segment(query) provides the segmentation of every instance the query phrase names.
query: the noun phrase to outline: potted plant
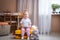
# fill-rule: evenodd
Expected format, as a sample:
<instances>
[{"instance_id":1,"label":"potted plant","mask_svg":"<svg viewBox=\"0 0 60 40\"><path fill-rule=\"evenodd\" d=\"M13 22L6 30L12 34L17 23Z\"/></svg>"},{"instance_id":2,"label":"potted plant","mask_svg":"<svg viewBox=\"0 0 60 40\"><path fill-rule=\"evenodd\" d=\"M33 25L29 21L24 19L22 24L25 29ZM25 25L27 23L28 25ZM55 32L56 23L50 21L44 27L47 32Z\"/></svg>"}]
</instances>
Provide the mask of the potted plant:
<instances>
[{"instance_id":1,"label":"potted plant","mask_svg":"<svg viewBox=\"0 0 60 40\"><path fill-rule=\"evenodd\" d=\"M60 7L60 5L56 4L52 4L52 7L53 13L56 13L56 9L59 9Z\"/></svg>"}]
</instances>

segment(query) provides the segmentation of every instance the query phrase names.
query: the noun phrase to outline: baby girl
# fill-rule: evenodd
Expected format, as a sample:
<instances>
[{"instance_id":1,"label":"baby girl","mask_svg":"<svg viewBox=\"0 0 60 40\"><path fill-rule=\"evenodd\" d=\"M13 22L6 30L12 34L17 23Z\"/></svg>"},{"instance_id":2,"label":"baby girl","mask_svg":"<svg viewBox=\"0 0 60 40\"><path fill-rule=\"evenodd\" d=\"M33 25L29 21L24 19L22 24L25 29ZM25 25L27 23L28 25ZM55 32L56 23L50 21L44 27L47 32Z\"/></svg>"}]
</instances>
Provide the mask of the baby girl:
<instances>
[{"instance_id":1,"label":"baby girl","mask_svg":"<svg viewBox=\"0 0 60 40\"><path fill-rule=\"evenodd\" d=\"M22 39L24 39L24 37L25 31L26 31L28 38L26 39L29 39L30 33L31 21L29 18L29 16L28 11L24 11L23 16L23 17L20 23L22 27L21 29L22 31Z\"/></svg>"}]
</instances>

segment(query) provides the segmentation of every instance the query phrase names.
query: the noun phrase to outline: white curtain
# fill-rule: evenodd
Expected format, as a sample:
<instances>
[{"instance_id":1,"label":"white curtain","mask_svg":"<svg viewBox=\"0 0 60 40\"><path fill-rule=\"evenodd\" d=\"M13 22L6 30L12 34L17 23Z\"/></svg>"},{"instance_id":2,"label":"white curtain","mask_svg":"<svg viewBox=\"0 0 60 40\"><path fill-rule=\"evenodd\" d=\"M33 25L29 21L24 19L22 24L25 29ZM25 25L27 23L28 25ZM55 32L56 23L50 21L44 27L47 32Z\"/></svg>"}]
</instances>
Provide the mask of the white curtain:
<instances>
[{"instance_id":1,"label":"white curtain","mask_svg":"<svg viewBox=\"0 0 60 40\"><path fill-rule=\"evenodd\" d=\"M50 33L51 25L51 7L50 2L52 1L46 0L39 0L39 25L40 33L43 34L41 33L45 34L48 33L49 34Z\"/></svg>"},{"instance_id":2,"label":"white curtain","mask_svg":"<svg viewBox=\"0 0 60 40\"><path fill-rule=\"evenodd\" d=\"M60 4L60 0L40 0L38 1L39 7L38 5L39 11L39 25L40 33L44 33L45 34L47 32L49 34L51 30L51 18L52 10L51 5L55 3L56 4Z\"/></svg>"},{"instance_id":3,"label":"white curtain","mask_svg":"<svg viewBox=\"0 0 60 40\"><path fill-rule=\"evenodd\" d=\"M26 9L29 11L29 14L33 25L38 25L38 0L18 0L18 4L17 2L18 6L17 11L20 12Z\"/></svg>"}]
</instances>

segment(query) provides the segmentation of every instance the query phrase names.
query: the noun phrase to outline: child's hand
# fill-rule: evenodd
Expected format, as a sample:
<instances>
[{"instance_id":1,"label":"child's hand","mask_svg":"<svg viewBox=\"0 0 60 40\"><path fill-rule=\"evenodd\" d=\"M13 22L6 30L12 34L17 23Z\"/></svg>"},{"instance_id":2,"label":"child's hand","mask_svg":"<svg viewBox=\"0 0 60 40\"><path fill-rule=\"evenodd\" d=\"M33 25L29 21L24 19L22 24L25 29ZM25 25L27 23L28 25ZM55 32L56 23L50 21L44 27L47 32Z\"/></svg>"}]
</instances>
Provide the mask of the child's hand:
<instances>
[{"instance_id":1,"label":"child's hand","mask_svg":"<svg viewBox=\"0 0 60 40\"><path fill-rule=\"evenodd\" d=\"M24 26L22 25L21 25L22 27Z\"/></svg>"},{"instance_id":2,"label":"child's hand","mask_svg":"<svg viewBox=\"0 0 60 40\"><path fill-rule=\"evenodd\" d=\"M21 22L21 27L23 27L24 26Z\"/></svg>"}]
</instances>

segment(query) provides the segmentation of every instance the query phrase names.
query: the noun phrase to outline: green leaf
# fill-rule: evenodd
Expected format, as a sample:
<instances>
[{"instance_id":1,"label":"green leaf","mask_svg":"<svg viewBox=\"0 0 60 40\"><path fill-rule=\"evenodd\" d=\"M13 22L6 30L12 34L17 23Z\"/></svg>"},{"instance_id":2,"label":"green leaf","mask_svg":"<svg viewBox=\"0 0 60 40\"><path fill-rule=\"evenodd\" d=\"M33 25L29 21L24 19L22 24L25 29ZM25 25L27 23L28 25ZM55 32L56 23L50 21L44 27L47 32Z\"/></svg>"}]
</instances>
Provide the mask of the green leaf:
<instances>
[{"instance_id":1,"label":"green leaf","mask_svg":"<svg viewBox=\"0 0 60 40\"><path fill-rule=\"evenodd\" d=\"M56 4L52 4L52 8L54 12L55 10L60 8L60 5Z\"/></svg>"}]
</instances>

